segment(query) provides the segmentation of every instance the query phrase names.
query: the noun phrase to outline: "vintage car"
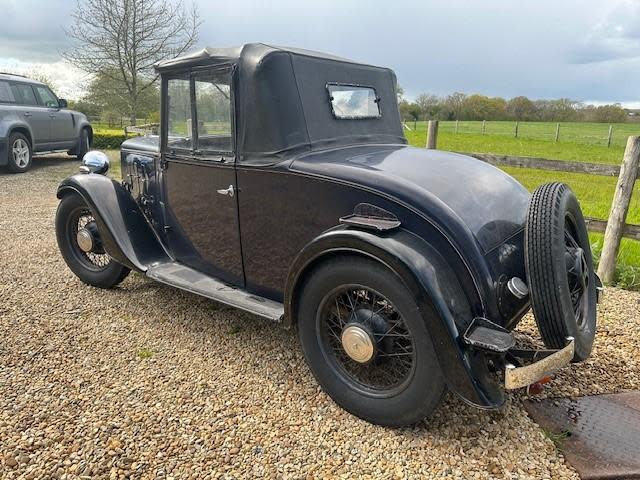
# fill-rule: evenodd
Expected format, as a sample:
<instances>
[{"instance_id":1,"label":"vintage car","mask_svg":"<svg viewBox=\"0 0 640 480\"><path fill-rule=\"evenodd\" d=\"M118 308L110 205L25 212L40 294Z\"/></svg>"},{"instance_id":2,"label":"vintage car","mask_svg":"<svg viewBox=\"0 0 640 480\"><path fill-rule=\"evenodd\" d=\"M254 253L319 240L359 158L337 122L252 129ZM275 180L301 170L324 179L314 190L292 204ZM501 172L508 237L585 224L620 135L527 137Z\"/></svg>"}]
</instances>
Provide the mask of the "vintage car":
<instances>
[{"instance_id":1,"label":"vintage car","mask_svg":"<svg viewBox=\"0 0 640 480\"><path fill-rule=\"evenodd\" d=\"M541 185L533 195L506 173L488 164L463 155L408 146L399 115L394 71L311 51L249 43L240 48L210 48L156 65L161 78L161 135L127 139L121 150L122 182L106 177L109 162L102 152L88 152L78 173L59 184L56 229L59 248L70 269L85 283L102 288L114 287L133 269L155 280L296 328L305 358L320 385L341 407L370 422L392 426L407 425L425 418L439 403L446 388L478 408L499 408L505 400L505 389L524 387L571 361L582 361L590 355L595 333L598 278L594 274L586 226L576 197L564 183ZM516 345L513 329L532 306L546 349L535 350Z\"/></svg>"}]
</instances>

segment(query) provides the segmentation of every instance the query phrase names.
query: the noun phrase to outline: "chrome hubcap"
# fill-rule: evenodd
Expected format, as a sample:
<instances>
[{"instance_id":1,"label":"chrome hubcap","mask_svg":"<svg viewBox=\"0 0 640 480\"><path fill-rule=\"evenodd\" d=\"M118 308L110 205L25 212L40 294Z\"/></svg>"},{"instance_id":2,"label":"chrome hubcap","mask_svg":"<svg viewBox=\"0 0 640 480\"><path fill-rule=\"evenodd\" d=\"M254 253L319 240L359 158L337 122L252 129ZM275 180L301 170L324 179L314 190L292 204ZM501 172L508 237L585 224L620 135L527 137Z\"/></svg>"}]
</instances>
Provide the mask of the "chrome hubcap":
<instances>
[{"instance_id":1,"label":"chrome hubcap","mask_svg":"<svg viewBox=\"0 0 640 480\"><path fill-rule=\"evenodd\" d=\"M374 342L369 333L363 328L357 325L348 325L343 331L341 335L342 346L349 357L355 361L361 363L368 363L373 357L375 352L374 347Z\"/></svg>"},{"instance_id":2,"label":"chrome hubcap","mask_svg":"<svg viewBox=\"0 0 640 480\"><path fill-rule=\"evenodd\" d=\"M13 143L12 150L13 156L15 164L19 167L23 168L27 166L29 161L29 147L25 140L19 138Z\"/></svg>"},{"instance_id":3,"label":"chrome hubcap","mask_svg":"<svg viewBox=\"0 0 640 480\"><path fill-rule=\"evenodd\" d=\"M78 245L82 251L87 252L87 253L92 251L94 247L94 241L92 233L86 228L81 228L78 232L76 237Z\"/></svg>"}]
</instances>

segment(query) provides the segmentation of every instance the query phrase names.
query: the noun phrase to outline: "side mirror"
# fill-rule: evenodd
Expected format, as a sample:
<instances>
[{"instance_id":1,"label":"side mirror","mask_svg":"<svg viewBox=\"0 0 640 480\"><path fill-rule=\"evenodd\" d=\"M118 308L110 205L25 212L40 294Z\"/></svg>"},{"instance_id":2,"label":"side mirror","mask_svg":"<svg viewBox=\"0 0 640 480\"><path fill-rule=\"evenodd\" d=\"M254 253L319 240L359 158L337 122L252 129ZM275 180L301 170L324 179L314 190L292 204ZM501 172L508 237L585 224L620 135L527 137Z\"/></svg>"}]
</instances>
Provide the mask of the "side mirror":
<instances>
[{"instance_id":1,"label":"side mirror","mask_svg":"<svg viewBox=\"0 0 640 480\"><path fill-rule=\"evenodd\" d=\"M58 99L58 104L59 108L66 108L68 107L68 103L67 100L63 99Z\"/></svg>"},{"instance_id":2,"label":"side mirror","mask_svg":"<svg viewBox=\"0 0 640 480\"><path fill-rule=\"evenodd\" d=\"M106 154L100 151L94 150L88 152L84 155L80 169L80 173L93 173L105 175L108 170L110 165L109 160Z\"/></svg>"}]
</instances>

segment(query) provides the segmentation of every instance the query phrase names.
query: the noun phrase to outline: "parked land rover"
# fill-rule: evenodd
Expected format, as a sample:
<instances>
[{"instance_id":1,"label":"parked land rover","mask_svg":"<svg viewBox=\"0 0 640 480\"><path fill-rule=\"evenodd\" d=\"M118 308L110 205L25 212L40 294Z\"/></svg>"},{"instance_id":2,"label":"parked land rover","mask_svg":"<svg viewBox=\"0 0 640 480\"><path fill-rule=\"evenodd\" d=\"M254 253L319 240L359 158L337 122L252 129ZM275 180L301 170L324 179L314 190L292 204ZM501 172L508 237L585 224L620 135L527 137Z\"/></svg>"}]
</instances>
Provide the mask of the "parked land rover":
<instances>
[{"instance_id":1,"label":"parked land rover","mask_svg":"<svg viewBox=\"0 0 640 480\"><path fill-rule=\"evenodd\" d=\"M0 73L0 166L14 173L23 173L31 167L33 153L67 152L81 159L90 148L93 132L89 122L85 115L79 112L68 110L66 100L58 98L47 85L21 76Z\"/></svg>"}]
</instances>

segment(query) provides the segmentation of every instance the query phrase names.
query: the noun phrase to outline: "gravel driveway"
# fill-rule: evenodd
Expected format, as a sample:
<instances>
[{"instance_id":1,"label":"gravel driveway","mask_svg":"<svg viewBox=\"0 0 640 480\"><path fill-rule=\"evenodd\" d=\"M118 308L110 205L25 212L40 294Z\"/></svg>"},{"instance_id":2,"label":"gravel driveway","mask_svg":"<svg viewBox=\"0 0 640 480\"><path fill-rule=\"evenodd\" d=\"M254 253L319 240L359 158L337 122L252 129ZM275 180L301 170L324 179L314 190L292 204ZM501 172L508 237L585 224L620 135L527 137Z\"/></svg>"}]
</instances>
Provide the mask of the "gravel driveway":
<instances>
[{"instance_id":1,"label":"gravel driveway","mask_svg":"<svg viewBox=\"0 0 640 480\"><path fill-rule=\"evenodd\" d=\"M0 174L0 460L0 478L437 478L578 478L543 432L527 415L521 405L524 394L511 394L503 411L490 413L471 408L449 394L434 417L413 428L397 430L372 426L342 411L319 389L306 366L294 333L249 315L131 274L117 290L105 291L82 285L68 270L58 252L53 227L56 183L77 168L76 160L56 158L35 161L34 170L22 175ZM594 354L588 362L565 369L544 392L548 396L612 392L640 388L640 294L609 289L602 307ZM530 318L520 330L534 333Z\"/></svg>"}]
</instances>

